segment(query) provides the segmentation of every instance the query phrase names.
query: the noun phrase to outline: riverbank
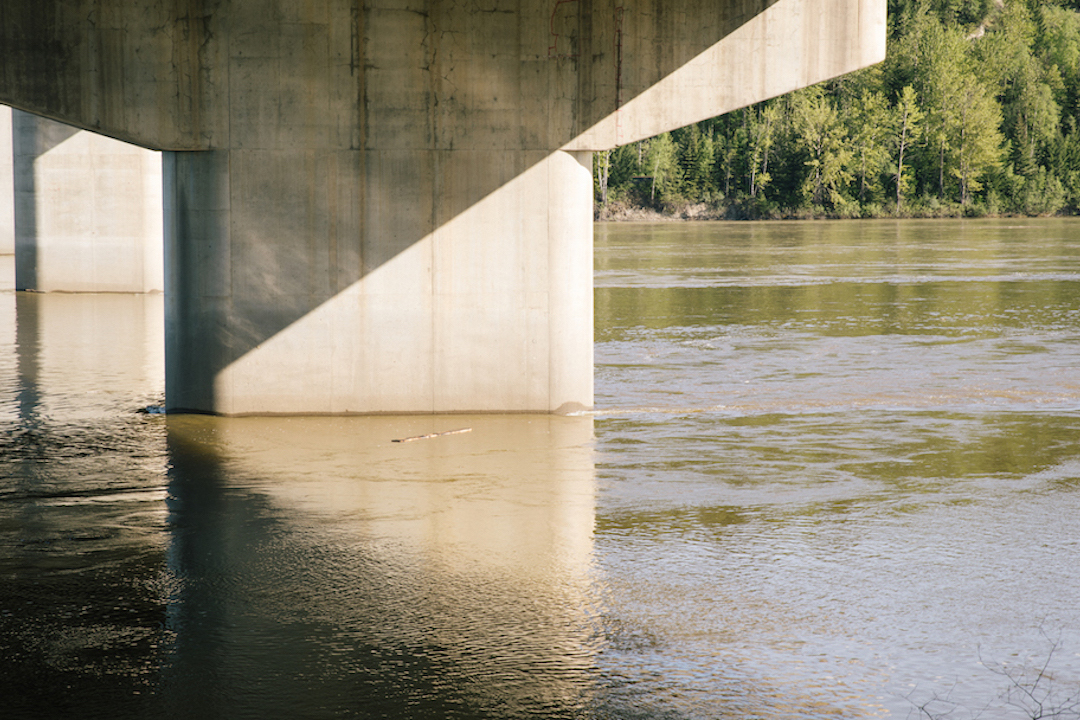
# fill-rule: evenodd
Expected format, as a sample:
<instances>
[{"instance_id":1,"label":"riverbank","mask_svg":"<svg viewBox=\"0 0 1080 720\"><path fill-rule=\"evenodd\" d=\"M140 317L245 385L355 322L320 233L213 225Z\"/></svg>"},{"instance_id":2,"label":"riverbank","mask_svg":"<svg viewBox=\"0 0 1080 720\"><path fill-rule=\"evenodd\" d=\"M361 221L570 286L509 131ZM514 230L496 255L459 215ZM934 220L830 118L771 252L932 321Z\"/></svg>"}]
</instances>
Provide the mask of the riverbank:
<instances>
[{"instance_id":1,"label":"riverbank","mask_svg":"<svg viewBox=\"0 0 1080 720\"><path fill-rule=\"evenodd\" d=\"M856 219L936 219L1036 217L1075 217L1076 213L1062 212L1047 215L1000 212L981 204L962 205L955 203L944 203L933 199L902 210L898 215L890 205L865 208L861 211L847 214L825 211L820 208L781 209L766 203L751 205L746 203L672 202L656 207L651 207L616 200L603 205L597 203L594 208L594 220L600 222L661 222L739 220L819 220Z\"/></svg>"}]
</instances>

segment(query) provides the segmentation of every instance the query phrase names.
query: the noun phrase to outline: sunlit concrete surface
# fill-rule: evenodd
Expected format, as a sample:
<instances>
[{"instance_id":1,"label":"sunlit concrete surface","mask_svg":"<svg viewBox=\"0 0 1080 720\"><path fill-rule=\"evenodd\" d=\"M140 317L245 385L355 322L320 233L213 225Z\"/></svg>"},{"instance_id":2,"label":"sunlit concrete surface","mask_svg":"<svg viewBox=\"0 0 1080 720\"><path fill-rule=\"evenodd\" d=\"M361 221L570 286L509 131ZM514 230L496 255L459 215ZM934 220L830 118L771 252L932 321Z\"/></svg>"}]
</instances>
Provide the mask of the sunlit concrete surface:
<instances>
[{"instance_id":1,"label":"sunlit concrete surface","mask_svg":"<svg viewBox=\"0 0 1080 720\"><path fill-rule=\"evenodd\" d=\"M16 283L19 289L74 292L161 292L163 288L163 226L161 157L159 153L15 110L12 119L14 142Z\"/></svg>"},{"instance_id":2,"label":"sunlit concrete surface","mask_svg":"<svg viewBox=\"0 0 1080 720\"><path fill-rule=\"evenodd\" d=\"M647 0L635 6L581 0L520 0L473 11L433 0L418 3L244 0L207 8L202 2L152 3L132 14L123 0L55 4L44 14L33 0L16 0L0 6L0 102L167 153L162 158L165 223L167 403L170 409L230 414L515 411L564 412L592 407L591 151L608 149L883 60L886 4L883 0Z\"/></svg>"},{"instance_id":3,"label":"sunlit concrete surface","mask_svg":"<svg viewBox=\"0 0 1080 720\"><path fill-rule=\"evenodd\" d=\"M14 198L12 136L12 112L9 107L0 105L0 256L14 254ZM4 281L0 279L0 289Z\"/></svg>"}]
</instances>

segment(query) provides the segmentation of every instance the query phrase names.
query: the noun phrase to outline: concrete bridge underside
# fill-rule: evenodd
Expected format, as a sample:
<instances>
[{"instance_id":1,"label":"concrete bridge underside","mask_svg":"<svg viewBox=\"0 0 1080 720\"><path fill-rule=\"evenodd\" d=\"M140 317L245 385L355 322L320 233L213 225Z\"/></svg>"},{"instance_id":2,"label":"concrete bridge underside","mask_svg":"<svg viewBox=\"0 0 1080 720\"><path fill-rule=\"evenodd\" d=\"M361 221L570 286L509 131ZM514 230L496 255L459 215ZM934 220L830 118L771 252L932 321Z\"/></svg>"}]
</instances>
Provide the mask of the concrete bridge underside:
<instances>
[{"instance_id":1,"label":"concrete bridge underside","mask_svg":"<svg viewBox=\"0 0 1080 720\"><path fill-rule=\"evenodd\" d=\"M233 414L499 411L568 411L592 405L592 271L591 152L641 139L881 61L885 51L885 0L490 0L484 3L431 0L8 0L0 5L0 103L163 152L167 406L171 409Z\"/></svg>"}]
</instances>

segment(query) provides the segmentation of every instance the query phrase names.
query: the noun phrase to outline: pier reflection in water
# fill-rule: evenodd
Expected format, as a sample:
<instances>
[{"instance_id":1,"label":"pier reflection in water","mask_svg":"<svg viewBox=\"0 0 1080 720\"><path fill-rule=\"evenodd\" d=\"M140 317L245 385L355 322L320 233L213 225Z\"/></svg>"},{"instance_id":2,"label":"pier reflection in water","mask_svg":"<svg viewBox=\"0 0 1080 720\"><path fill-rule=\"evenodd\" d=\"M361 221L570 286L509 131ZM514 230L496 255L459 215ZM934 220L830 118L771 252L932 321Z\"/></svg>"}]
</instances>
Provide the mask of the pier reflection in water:
<instances>
[{"instance_id":1,"label":"pier reflection in water","mask_svg":"<svg viewBox=\"0 0 1080 720\"><path fill-rule=\"evenodd\" d=\"M0 657L0 693L14 717L382 717L573 716L592 701L594 655L598 640L593 582L594 467L592 418L524 415L374 418L220 418L136 413L161 398L160 335L144 327L145 316L160 312L160 297L6 295L2 396L4 432L0 494ZM405 443L392 440L465 427L471 432Z\"/></svg>"},{"instance_id":2,"label":"pier reflection in water","mask_svg":"<svg viewBox=\"0 0 1080 720\"><path fill-rule=\"evenodd\" d=\"M926 716L1032 717L1002 694L1012 682L994 671L1004 662L1021 684L1046 660L1053 677L1048 707L1080 687L1080 222L1005 222L721 224L599 227L597 235L597 413L578 417L498 416L231 419L137 413L162 402L161 297L0 295L0 693L4 718L369 718L852 718ZM391 440L467 427L472 431L402 444Z\"/></svg>"},{"instance_id":3,"label":"pier reflection in water","mask_svg":"<svg viewBox=\"0 0 1080 720\"><path fill-rule=\"evenodd\" d=\"M597 638L591 585L594 490L591 419L539 416L455 418L240 419L172 418L168 421L170 531L168 566L178 584L166 624L175 635L168 674L185 680L171 706L221 712L222 707L284 717L351 711L364 716L574 716L590 704ZM391 439L469 426L470 433L402 444ZM207 689L201 698L186 695L190 686Z\"/></svg>"}]
</instances>

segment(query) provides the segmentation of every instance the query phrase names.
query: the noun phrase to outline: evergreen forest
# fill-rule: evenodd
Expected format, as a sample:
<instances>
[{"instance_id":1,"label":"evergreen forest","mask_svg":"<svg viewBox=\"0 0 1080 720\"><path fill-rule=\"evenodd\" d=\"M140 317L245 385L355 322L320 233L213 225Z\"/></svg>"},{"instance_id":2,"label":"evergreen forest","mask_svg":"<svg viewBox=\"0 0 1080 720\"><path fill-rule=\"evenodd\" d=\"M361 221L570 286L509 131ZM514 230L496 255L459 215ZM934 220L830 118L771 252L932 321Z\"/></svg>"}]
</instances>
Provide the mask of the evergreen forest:
<instances>
[{"instance_id":1,"label":"evergreen forest","mask_svg":"<svg viewBox=\"0 0 1080 720\"><path fill-rule=\"evenodd\" d=\"M879 65L614 150L593 154L597 218L640 217L643 210L677 217L745 219L774 218L943 217L957 216L1074 214L1080 208L1080 0L889 0L888 58Z\"/></svg>"}]
</instances>

